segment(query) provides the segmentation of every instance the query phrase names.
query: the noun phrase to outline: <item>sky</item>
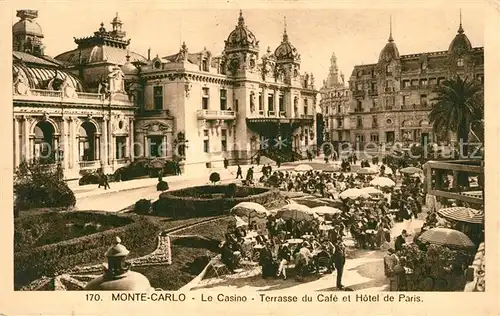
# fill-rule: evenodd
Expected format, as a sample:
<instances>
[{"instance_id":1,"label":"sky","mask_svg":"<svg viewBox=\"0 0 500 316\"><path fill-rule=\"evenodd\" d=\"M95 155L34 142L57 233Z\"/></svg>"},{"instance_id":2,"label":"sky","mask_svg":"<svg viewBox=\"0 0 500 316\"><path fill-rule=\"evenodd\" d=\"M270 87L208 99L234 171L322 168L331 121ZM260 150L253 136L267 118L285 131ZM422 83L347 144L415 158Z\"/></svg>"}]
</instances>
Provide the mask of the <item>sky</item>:
<instances>
[{"instance_id":1,"label":"sky","mask_svg":"<svg viewBox=\"0 0 500 316\"><path fill-rule=\"evenodd\" d=\"M440 6L410 10L396 6L390 9L330 8L315 9L282 7L274 9L264 8L242 8L246 24L259 41L261 55L265 53L269 45L273 51L280 43L283 35L285 16L289 39L302 56L301 70L314 74L317 87L327 77L332 52L336 55L339 69L344 73L347 81L355 65L375 63L381 50L387 42L389 34L389 22L392 16L392 33L400 54L446 50L457 33L460 17L460 7ZM45 54L52 56L76 48L73 37L88 37L98 30L100 22L104 22L107 29L111 29L110 23L117 12L124 23L123 27L131 41L130 49L147 57L147 50L151 47L151 56L164 56L178 52L181 42L185 41L190 52L198 52L206 48L218 56L224 48L224 41L237 24L240 9L234 5L229 8L222 7L214 9L181 9L130 2L104 4L100 3L75 1L73 2L45 2L21 8L39 10L37 20L44 33ZM483 31L485 27L482 8L462 5L462 23L466 34L474 47L484 45ZM14 7L12 23L18 21Z\"/></svg>"}]
</instances>

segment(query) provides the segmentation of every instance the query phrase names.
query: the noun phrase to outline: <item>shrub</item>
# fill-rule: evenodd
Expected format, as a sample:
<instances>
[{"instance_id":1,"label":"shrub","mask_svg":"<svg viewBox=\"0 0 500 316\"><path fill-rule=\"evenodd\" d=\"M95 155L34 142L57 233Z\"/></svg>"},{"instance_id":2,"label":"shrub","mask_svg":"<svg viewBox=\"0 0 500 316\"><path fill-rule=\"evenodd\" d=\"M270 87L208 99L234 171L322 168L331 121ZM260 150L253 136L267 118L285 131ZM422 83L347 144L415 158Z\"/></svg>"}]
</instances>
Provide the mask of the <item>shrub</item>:
<instances>
[{"instance_id":1,"label":"shrub","mask_svg":"<svg viewBox=\"0 0 500 316\"><path fill-rule=\"evenodd\" d=\"M232 183L228 185L227 184L226 197L231 198L237 197L236 196L238 188L236 184L234 183Z\"/></svg>"},{"instance_id":2,"label":"shrub","mask_svg":"<svg viewBox=\"0 0 500 316\"><path fill-rule=\"evenodd\" d=\"M43 276L51 276L58 275L78 265L82 265L96 263L100 261L104 262L107 249L114 244L117 236L122 239L127 248L131 250L143 247L150 244L153 249L156 243L156 238L160 228L151 221L143 217L119 215L130 218L133 223L106 231L38 247L14 254L14 272L15 288L17 289ZM77 212L71 212L73 215ZM93 217L96 215L89 215Z\"/></svg>"},{"instance_id":3,"label":"shrub","mask_svg":"<svg viewBox=\"0 0 500 316\"><path fill-rule=\"evenodd\" d=\"M97 172L83 172L82 176L79 180L79 185L98 184L100 179L99 174L98 176Z\"/></svg>"},{"instance_id":4,"label":"shrub","mask_svg":"<svg viewBox=\"0 0 500 316\"><path fill-rule=\"evenodd\" d=\"M168 183L165 181L159 181L157 185L157 191L165 191L169 189Z\"/></svg>"},{"instance_id":5,"label":"shrub","mask_svg":"<svg viewBox=\"0 0 500 316\"><path fill-rule=\"evenodd\" d=\"M146 199L141 199L137 201L134 208L134 212L135 212L138 214L148 214L151 212L151 208L152 204L150 200Z\"/></svg>"},{"instance_id":6,"label":"shrub","mask_svg":"<svg viewBox=\"0 0 500 316\"><path fill-rule=\"evenodd\" d=\"M74 194L63 179L62 168L58 165L55 169L48 165L41 164L37 161L30 163L22 162L15 172L14 187L14 192L16 195L16 205L20 210L24 209L48 207L72 207L76 204L76 199Z\"/></svg>"},{"instance_id":7,"label":"shrub","mask_svg":"<svg viewBox=\"0 0 500 316\"><path fill-rule=\"evenodd\" d=\"M210 174L209 178L210 182L212 182L214 185L215 183L220 181L220 177L219 173L215 172L214 172Z\"/></svg>"},{"instance_id":8,"label":"shrub","mask_svg":"<svg viewBox=\"0 0 500 316\"><path fill-rule=\"evenodd\" d=\"M227 213L232 207L241 202L255 202L264 205L269 205L283 199L279 191L274 189L266 188L238 186L234 195L227 198L228 186L218 185L209 185L205 186L201 186L161 193L159 199L154 205L153 210L156 215L183 218L223 215Z\"/></svg>"}]
</instances>

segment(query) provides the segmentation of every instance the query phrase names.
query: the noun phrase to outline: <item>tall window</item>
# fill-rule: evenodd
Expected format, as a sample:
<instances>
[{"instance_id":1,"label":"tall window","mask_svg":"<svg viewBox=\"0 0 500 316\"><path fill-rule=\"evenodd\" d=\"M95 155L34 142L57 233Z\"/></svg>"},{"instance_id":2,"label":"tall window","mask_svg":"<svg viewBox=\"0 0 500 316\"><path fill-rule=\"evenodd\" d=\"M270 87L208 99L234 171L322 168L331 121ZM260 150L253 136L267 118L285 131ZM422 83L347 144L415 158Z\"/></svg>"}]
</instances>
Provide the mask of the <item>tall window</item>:
<instances>
[{"instance_id":1,"label":"tall window","mask_svg":"<svg viewBox=\"0 0 500 316\"><path fill-rule=\"evenodd\" d=\"M372 83L371 86L371 90L374 92L378 91L377 90L377 84L376 83Z\"/></svg>"},{"instance_id":2,"label":"tall window","mask_svg":"<svg viewBox=\"0 0 500 316\"><path fill-rule=\"evenodd\" d=\"M379 135L377 134L371 134L370 137L370 141L374 142L378 142L379 140Z\"/></svg>"},{"instance_id":3,"label":"tall window","mask_svg":"<svg viewBox=\"0 0 500 316\"><path fill-rule=\"evenodd\" d=\"M116 159L120 159L125 158L126 154L125 152L126 150L126 137L124 136L116 136Z\"/></svg>"},{"instance_id":4,"label":"tall window","mask_svg":"<svg viewBox=\"0 0 500 316\"><path fill-rule=\"evenodd\" d=\"M393 70L392 66L391 65L387 65L386 68L386 73L388 74L392 74Z\"/></svg>"},{"instance_id":5,"label":"tall window","mask_svg":"<svg viewBox=\"0 0 500 316\"><path fill-rule=\"evenodd\" d=\"M264 110L264 106L262 94L260 92L259 95L258 99L259 105L259 111L263 111Z\"/></svg>"},{"instance_id":6,"label":"tall window","mask_svg":"<svg viewBox=\"0 0 500 316\"><path fill-rule=\"evenodd\" d=\"M285 112L284 97L283 95L279 95L279 111L281 112Z\"/></svg>"},{"instance_id":7,"label":"tall window","mask_svg":"<svg viewBox=\"0 0 500 316\"><path fill-rule=\"evenodd\" d=\"M372 128L378 128L378 123L377 118L378 117L374 116L372 118Z\"/></svg>"},{"instance_id":8,"label":"tall window","mask_svg":"<svg viewBox=\"0 0 500 316\"><path fill-rule=\"evenodd\" d=\"M162 110L163 108L163 87L161 86L155 86L154 88L153 86L154 104L154 109L157 110Z\"/></svg>"},{"instance_id":9,"label":"tall window","mask_svg":"<svg viewBox=\"0 0 500 316\"><path fill-rule=\"evenodd\" d=\"M464 62L463 58L458 58L457 61L457 65L458 67L462 67L464 66Z\"/></svg>"},{"instance_id":10,"label":"tall window","mask_svg":"<svg viewBox=\"0 0 500 316\"><path fill-rule=\"evenodd\" d=\"M204 130L203 148L203 152L205 153L209 153L210 151L209 136L209 132L208 130Z\"/></svg>"},{"instance_id":11,"label":"tall window","mask_svg":"<svg viewBox=\"0 0 500 316\"><path fill-rule=\"evenodd\" d=\"M273 112L274 110L274 96L273 94L269 94L268 97L268 111Z\"/></svg>"},{"instance_id":12,"label":"tall window","mask_svg":"<svg viewBox=\"0 0 500 316\"><path fill-rule=\"evenodd\" d=\"M220 92L220 109L224 111L225 110L227 109L227 90L223 89L221 89Z\"/></svg>"},{"instance_id":13,"label":"tall window","mask_svg":"<svg viewBox=\"0 0 500 316\"><path fill-rule=\"evenodd\" d=\"M206 59L205 57L202 61L202 71L206 71L207 73L209 70L209 66L207 57Z\"/></svg>"},{"instance_id":14,"label":"tall window","mask_svg":"<svg viewBox=\"0 0 500 316\"><path fill-rule=\"evenodd\" d=\"M202 108L203 110L207 110L209 107L209 88L204 87L203 89L202 87Z\"/></svg>"},{"instance_id":15,"label":"tall window","mask_svg":"<svg viewBox=\"0 0 500 316\"><path fill-rule=\"evenodd\" d=\"M373 98L372 101L372 105L374 108L377 107L378 99L377 98Z\"/></svg>"},{"instance_id":16,"label":"tall window","mask_svg":"<svg viewBox=\"0 0 500 316\"><path fill-rule=\"evenodd\" d=\"M339 104L341 103L337 104L337 113L340 114L341 114L341 104Z\"/></svg>"},{"instance_id":17,"label":"tall window","mask_svg":"<svg viewBox=\"0 0 500 316\"><path fill-rule=\"evenodd\" d=\"M408 106L409 104L409 96L405 95L404 97L403 95L402 103L403 101L403 106Z\"/></svg>"},{"instance_id":18,"label":"tall window","mask_svg":"<svg viewBox=\"0 0 500 316\"><path fill-rule=\"evenodd\" d=\"M325 114L328 115L329 113L329 108L327 105L325 108Z\"/></svg>"},{"instance_id":19,"label":"tall window","mask_svg":"<svg viewBox=\"0 0 500 316\"><path fill-rule=\"evenodd\" d=\"M420 95L420 103L422 106L426 106L427 104L427 95Z\"/></svg>"},{"instance_id":20,"label":"tall window","mask_svg":"<svg viewBox=\"0 0 500 316\"><path fill-rule=\"evenodd\" d=\"M235 104L234 102L235 107L234 111L238 112L239 110L239 103L238 99L235 99Z\"/></svg>"},{"instance_id":21,"label":"tall window","mask_svg":"<svg viewBox=\"0 0 500 316\"><path fill-rule=\"evenodd\" d=\"M423 87L427 87L428 82L427 79L423 79L420 81L420 85Z\"/></svg>"},{"instance_id":22,"label":"tall window","mask_svg":"<svg viewBox=\"0 0 500 316\"><path fill-rule=\"evenodd\" d=\"M338 128L342 128L342 119L338 118L340 119L337 119L337 126Z\"/></svg>"},{"instance_id":23,"label":"tall window","mask_svg":"<svg viewBox=\"0 0 500 316\"><path fill-rule=\"evenodd\" d=\"M221 132L221 151L226 152L227 150L227 131L226 129L222 129Z\"/></svg>"},{"instance_id":24,"label":"tall window","mask_svg":"<svg viewBox=\"0 0 500 316\"><path fill-rule=\"evenodd\" d=\"M355 111L358 112L362 112L363 110L362 106L362 102L361 100L357 100L357 104L356 109Z\"/></svg>"},{"instance_id":25,"label":"tall window","mask_svg":"<svg viewBox=\"0 0 500 316\"><path fill-rule=\"evenodd\" d=\"M357 119L357 126L358 128L362 128L363 126L363 121L361 116L358 116Z\"/></svg>"}]
</instances>

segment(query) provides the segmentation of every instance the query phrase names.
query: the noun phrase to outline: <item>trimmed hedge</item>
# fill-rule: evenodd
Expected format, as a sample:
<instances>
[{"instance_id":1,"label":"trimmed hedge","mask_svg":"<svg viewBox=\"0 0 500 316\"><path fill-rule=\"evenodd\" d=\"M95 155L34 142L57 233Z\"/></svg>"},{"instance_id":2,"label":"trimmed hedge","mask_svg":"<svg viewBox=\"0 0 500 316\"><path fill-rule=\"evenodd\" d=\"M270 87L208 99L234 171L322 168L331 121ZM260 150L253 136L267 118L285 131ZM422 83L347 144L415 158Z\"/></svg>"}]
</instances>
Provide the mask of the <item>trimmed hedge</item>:
<instances>
[{"instance_id":1,"label":"trimmed hedge","mask_svg":"<svg viewBox=\"0 0 500 316\"><path fill-rule=\"evenodd\" d=\"M14 277L15 289L18 289L43 276L54 276L59 274L78 265L88 264L106 260L105 255L107 249L114 244L117 236L121 238L125 246L133 252L136 248L144 248L145 245L151 244L153 249L160 229L155 223L143 217L131 215L119 215L102 212L69 212L65 216L89 216L89 219L101 218L103 220L115 220L119 217L123 217L125 221L130 220L130 224L101 232L52 244L45 245L20 252L14 253ZM52 213L55 217L57 213Z\"/></svg>"},{"instance_id":2,"label":"trimmed hedge","mask_svg":"<svg viewBox=\"0 0 500 316\"><path fill-rule=\"evenodd\" d=\"M214 216L227 214L232 207L241 202L255 202L265 206L274 204L278 200L283 200L279 190L264 188L244 186L237 186L235 191L235 186L223 185L213 185L209 186L202 186L192 187L174 191L161 193L159 200L155 202L153 207L155 215L179 218L188 218L195 217Z\"/></svg>"}]
</instances>

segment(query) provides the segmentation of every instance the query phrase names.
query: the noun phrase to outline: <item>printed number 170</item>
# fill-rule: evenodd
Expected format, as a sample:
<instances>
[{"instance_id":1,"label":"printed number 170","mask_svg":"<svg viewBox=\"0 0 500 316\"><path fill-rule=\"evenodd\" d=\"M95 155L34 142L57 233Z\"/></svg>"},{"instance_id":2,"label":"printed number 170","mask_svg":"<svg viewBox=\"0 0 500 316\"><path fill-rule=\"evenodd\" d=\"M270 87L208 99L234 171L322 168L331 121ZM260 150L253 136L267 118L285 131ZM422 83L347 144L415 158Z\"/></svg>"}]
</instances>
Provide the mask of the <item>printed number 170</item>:
<instances>
[{"instance_id":1,"label":"printed number 170","mask_svg":"<svg viewBox=\"0 0 500 316\"><path fill-rule=\"evenodd\" d=\"M99 294L86 294L85 296L87 301L100 301L102 300Z\"/></svg>"}]
</instances>

